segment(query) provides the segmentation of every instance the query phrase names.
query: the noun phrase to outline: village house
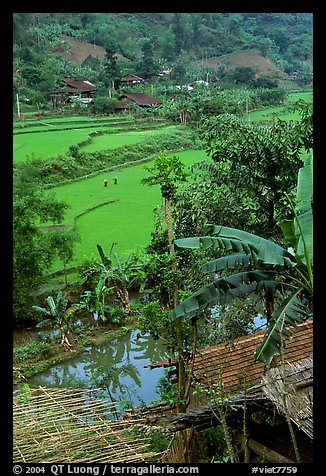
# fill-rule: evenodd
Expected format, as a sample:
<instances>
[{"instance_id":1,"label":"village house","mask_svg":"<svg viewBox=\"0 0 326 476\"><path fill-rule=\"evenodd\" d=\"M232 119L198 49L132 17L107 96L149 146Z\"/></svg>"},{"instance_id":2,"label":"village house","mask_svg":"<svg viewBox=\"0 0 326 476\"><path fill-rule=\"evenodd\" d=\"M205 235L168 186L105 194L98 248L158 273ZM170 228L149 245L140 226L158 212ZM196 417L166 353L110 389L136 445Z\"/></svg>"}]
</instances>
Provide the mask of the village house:
<instances>
[{"instance_id":1,"label":"village house","mask_svg":"<svg viewBox=\"0 0 326 476\"><path fill-rule=\"evenodd\" d=\"M52 100L54 107L62 103L70 102L72 98L77 97L79 98L81 103L86 104L92 102L94 94L99 90L94 84L87 80L75 80L71 78L65 77L62 80L66 87L64 90L60 90L52 92Z\"/></svg>"},{"instance_id":2,"label":"village house","mask_svg":"<svg viewBox=\"0 0 326 476\"><path fill-rule=\"evenodd\" d=\"M195 381L209 388L219 389L221 398L225 407L234 405L235 411L229 410L229 423L234 431L234 438L239 442L239 458L244 458L246 453L247 463L263 459L264 462L295 463L296 459L288 425L284 416L287 412L294 428L295 436L302 462L312 462L312 449L313 433L312 429L313 413L313 321L307 321L292 331L292 335L285 343L284 360L280 354L275 357L268 370L262 362L253 360L255 349L261 344L265 331L261 331L229 342L198 350L195 356L193 374ZM203 399L192 393L189 407L196 415L196 408L203 406ZM243 436L243 406L246 405L246 415L247 435ZM283 415L274 426L269 423L276 410L277 415Z\"/></svg>"},{"instance_id":3,"label":"village house","mask_svg":"<svg viewBox=\"0 0 326 476\"><path fill-rule=\"evenodd\" d=\"M136 84L141 84L145 83L145 79L133 74L129 74L122 77L120 80L122 86L132 86Z\"/></svg>"},{"instance_id":4,"label":"village house","mask_svg":"<svg viewBox=\"0 0 326 476\"><path fill-rule=\"evenodd\" d=\"M163 105L162 101L146 93L125 93L118 98L119 102L116 110L123 110L127 108L131 104L135 104L140 107L159 106Z\"/></svg>"},{"instance_id":5,"label":"village house","mask_svg":"<svg viewBox=\"0 0 326 476\"><path fill-rule=\"evenodd\" d=\"M277 354L269 366L254 360L255 349L262 343L265 331L258 332L238 338L233 341L201 349L196 352L192 368L193 382L187 412L166 417L170 431L176 432L187 430L202 429L219 424L217 416L221 410L226 415L227 423L231 430L234 446L239 462L297 463L294 445L296 445L302 463L313 463L313 321L309 320L293 329L291 337L285 341L284 356ZM164 366L174 373L176 363L167 360L148 366L153 367ZM208 394L196 392L196 384L208 390ZM213 404L208 396L209 392L214 393L217 399ZM289 422L292 426L295 442L292 441ZM246 423L244 433L244 420Z\"/></svg>"}]
</instances>

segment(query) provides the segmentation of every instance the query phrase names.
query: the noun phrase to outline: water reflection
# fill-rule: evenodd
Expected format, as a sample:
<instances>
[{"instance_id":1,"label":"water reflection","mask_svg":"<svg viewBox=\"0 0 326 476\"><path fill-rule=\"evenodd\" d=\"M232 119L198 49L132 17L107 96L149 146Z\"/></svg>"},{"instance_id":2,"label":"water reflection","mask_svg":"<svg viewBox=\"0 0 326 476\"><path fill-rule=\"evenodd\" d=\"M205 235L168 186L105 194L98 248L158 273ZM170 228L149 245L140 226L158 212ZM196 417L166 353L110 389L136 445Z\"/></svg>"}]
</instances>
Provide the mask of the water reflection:
<instances>
[{"instance_id":1,"label":"water reflection","mask_svg":"<svg viewBox=\"0 0 326 476\"><path fill-rule=\"evenodd\" d=\"M28 384L33 385L39 385L47 387L94 387L100 381L99 377L104 376L113 398L123 406L149 404L159 399L156 389L159 378L165 374L163 368L148 369L143 367L168 357L164 347L159 340L154 340L150 335L140 336L138 329L126 335L109 341L104 345L88 348L84 353L53 366L49 369L30 378Z\"/></svg>"}]
</instances>

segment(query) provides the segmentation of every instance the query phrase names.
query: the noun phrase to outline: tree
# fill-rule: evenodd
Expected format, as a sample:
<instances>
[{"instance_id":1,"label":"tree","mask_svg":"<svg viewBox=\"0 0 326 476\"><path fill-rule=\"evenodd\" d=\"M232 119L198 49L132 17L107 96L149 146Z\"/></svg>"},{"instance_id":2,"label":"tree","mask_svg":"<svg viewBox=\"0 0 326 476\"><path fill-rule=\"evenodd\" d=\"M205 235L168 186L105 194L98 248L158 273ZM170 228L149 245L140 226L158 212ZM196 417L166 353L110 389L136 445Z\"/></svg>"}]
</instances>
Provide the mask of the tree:
<instances>
[{"instance_id":1,"label":"tree","mask_svg":"<svg viewBox=\"0 0 326 476\"><path fill-rule=\"evenodd\" d=\"M112 41L107 41L105 48L105 55L104 70L102 76L102 80L105 85L110 88L115 89L119 84L120 77L120 73L117 62L117 58L116 53L117 53L117 49L115 45Z\"/></svg>"},{"instance_id":2,"label":"tree","mask_svg":"<svg viewBox=\"0 0 326 476\"><path fill-rule=\"evenodd\" d=\"M172 216L171 209L171 201L173 201L178 182L182 181L186 181L187 174L181 161L176 155L171 156L159 155L154 161L152 166L146 166L144 167L152 176L142 179L142 183L151 186L160 185L162 197L164 201L164 214L167 225L168 238L169 244L169 252L172 263L172 269L175 273L177 269L177 262L174 247L174 237ZM179 397L178 410L181 412L184 408L184 397L186 390L186 382L185 365L183 352L182 323L181 319L176 318L176 329L178 360L178 383ZM179 301L177 284L174 290L174 306L178 305Z\"/></svg>"},{"instance_id":3,"label":"tree","mask_svg":"<svg viewBox=\"0 0 326 476\"><path fill-rule=\"evenodd\" d=\"M175 54L178 55L180 54L182 46L182 33L181 18L181 14L179 13L175 13L173 18L173 22L172 24L173 30L175 37L175 45L174 50L175 48Z\"/></svg>"},{"instance_id":4,"label":"tree","mask_svg":"<svg viewBox=\"0 0 326 476\"><path fill-rule=\"evenodd\" d=\"M59 329L61 334L61 344L65 346L68 350L71 346L69 342L64 329L64 325L69 322L69 315L66 310L68 301L67 294L59 290L56 297L55 301L52 296L47 296L46 301L47 307L33 306L36 311L48 317L47 318L38 323L36 327L42 327L47 325L51 325L55 329Z\"/></svg>"},{"instance_id":5,"label":"tree","mask_svg":"<svg viewBox=\"0 0 326 476\"><path fill-rule=\"evenodd\" d=\"M146 79L149 79L157 75L159 69L158 64L156 64L153 58L153 50L152 43L147 39L142 46L142 51L143 55L138 67L138 69L140 76Z\"/></svg>"},{"instance_id":6,"label":"tree","mask_svg":"<svg viewBox=\"0 0 326 476\"><path fill-rule=\"evenodd\" d=\"M257 219L266 223L266 229L271 233L276 232L276 223L274 215L276 204L280 202L286 192L295 186L294 178L302 165L301 150L303 142L307 150L308 145L312 146L312 142L307 135L308 128L302 129L303 120L312 126L312 111L296 123L278 120L271 126L260 126L253 124L248 124L234 115L226 114L210 118L204 122L201 136L206 143L206 150L212 157L213 161L218 164L217 171L222 167L227 170L229 183L235 190L241 188L247 190L248 198L254 201L257 207Z\"/></svg>"},{"instance_id":7,"label":"tree","mask_svg":"<svg viewBox=\"0 0 326 476\"><path fill-rule=\"evenodd\" d=\"M45 191L35 178L38 165L32 161L28 161L22 166L17 168L14 173L13 186L13 233L14 237L13 250L13 285L14 315L15 321L27 321L34 318L28 310L36 300L34 294L39 284L43 282L46 275L59 253L65 253L61 256L65 259L66 253L70 253L73 245L73 240L59 240L58 235L51 232L41 225L51 222L55 224L61 223L67 206L64 202L57 201L54 194ZM61 234L65 234L64 229Z\"/></svg>"},{"instance_id":8,"label":"tree","mask_svg":"<svg viewBox=\"0 0 326 476\"><path fill-rule=\"evenodd\" d=\"M118 100L116 98L112 98L105 96L96 96L92 102L90 108L91 112L92 112L96 114L108 114L113 113L116 109L118 104Z\"/></svg>"},{"instance_id":9,"label":"tree","mask_svg":"<svg viewBox=\"0 0 326 476\"><path fill-rule=\"evenodd\" d=\"M117 299L123 308L123 312L130 313L129 291L134 286L139 285L140 281L140 277L143 267L143 262L132 252L125 261L121 260L118 253L113 253L113 248L117 243L113 242L108 256L105 255L101 245L97 244L97 248L102 262L95 262L92 266L85 269L80 282L81 286L90 281L91 277L95 276L95 295L96 297L95 310L100 311L100 317L105 321L105 299L108 294L114 292Z\"/></svg>"},{"instance_id":10,"label":"tree","mask_svg":"<svg viewBox=\"0 0 326 476\"><path fill-rule=\"evenodd\" d=\"M295 327L297 322L302 322L312 316L313 277L312 234L312 159L309 158L299 172L298 179L296 205L293 209L294 217L292 221L285 220L280 223L285 236L292 248L286 249L264 238L240 230L222 226L206 225L208 235L175 240L176 246L204 250L211 248L220 250L227 254L204 264L200 269L214 277L213 281L201 288L180 304L169 314L172 319L183 319L198 318L201 312L216 305L231 301L236 297L245 296L255 291L264 290L270 298L270 293L278 292L283 301L274 313L273 303L267 302L269 306L266 310L268 327L262 343L256 350L255 358L267 364L271 362L273 356L281 351L283 340L291 335L289 327ZM226 276L220 277L220 273L237 267L255 268Z\"/></svg>"}]
</instances>

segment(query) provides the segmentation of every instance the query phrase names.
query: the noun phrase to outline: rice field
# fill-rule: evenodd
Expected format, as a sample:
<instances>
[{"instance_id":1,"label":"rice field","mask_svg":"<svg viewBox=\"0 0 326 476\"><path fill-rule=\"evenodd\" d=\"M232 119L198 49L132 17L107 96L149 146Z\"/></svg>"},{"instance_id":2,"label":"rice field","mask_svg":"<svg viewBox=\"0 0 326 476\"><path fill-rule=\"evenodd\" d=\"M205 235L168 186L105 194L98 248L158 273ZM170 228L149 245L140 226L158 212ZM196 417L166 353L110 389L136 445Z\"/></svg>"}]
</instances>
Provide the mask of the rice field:
<instances>
[{"instance_id":1,"label":"rice field","mask_svg":"<svg viewBox=\"0 0 326 476\"><path fill-rule=\"evenodd\" d=\"M143 165L135 165L106 172L75 182L52 188L50 192L54 192L58 200L66 202L69 206L64 218L64 225L69 227L75 225L81 241L76 243L73 263L68 263L68 267L78 264L86 257L98 257L96 245L100 243L105 251L109 250L113 241L117 243L115 249L123 259L131 253L142 251L150 243L151 233L154 229L153 209L162 204L159 186L150 187L141 184L141 179L149 175ZM98 116L81 116L59 117L14 121L14 136L13 141L14 163L22 161L29 157L34 157L40 160L68 153L69 147L87 140L91 132L98 131L103 133L92 137L91 142L81 146L81 151L92 152L116 148L125 145L132 145L165 134L175 134L181 127L160 121L149 122L126 115ZM250 121L267 123L272 121L273 116L285 119L297 119L296 113L290 112L286 105L250 112ZM207 157L205 151L193 149L176 153L187 167ZM306 101L312 100L312 91L298 91L289 93L288 103L302 99ZM54 271L62 268L62 263L56 263ZM108 179L108 187L103 186L104 179ZM116 175L118 183L114 186L113 179Z\"/></svg>"},{"instance_id":2,"label":"rice field","mask_svg":"<svg viewBox=\"0 0 326 476\"><path fill-rule=\"evenodd\" d=\"M104 250L108 250L113 242L117 243L115 249L122 258L126 258L131 252L141 251L150 243L151 233L154 229L153 209L162 203L160 190L159 186L151 187L141 184L141 179L149 175L142 164L130 167L123 168L107 173L103 173L91 178L51 189L59 200L64 200L70 207L65 216L65 224L69 226L75 222L77 230L81 238L80 242L76 244L74 262L77 263L86 256L89 257L93 256L98 257L96 244L101 244ZM187 150L176 154L187 167L207 157L204 150ZM112 184L115 176L119 179L117 185ZM103 183L104 179L108 179L108 186L104 187ZM76 216L84 212L87 212L75 220ZM110 200L114 200L114 203L106 203Z\"/></svg>"},{"instance_id":3,"label":"rice field","mask_svg":"<svg viewBox=\"0 0 326 476\"><path fill-rule=\"evenodd\" d=\"M288 95L286 103L279 106L275 106L251 111L249 117L247 114L244 116L246 119L250 118L250 121L265 124L272 124L272 121L278 118L282 120L300 120L300 114L296 111L292 111L291 108L294 102L299 100L303 100L307 102L312 102L313 98L313 94L311 90L307 91L296 91L292 92Z\"/></svg>"},{"instance_id":4,"label":"rice field","mask_svg":"<svg viewBox=\"0 0 326 476\"><path fill-rule=\"evenodd\" d=\"M44 159L62 154L66 154L71 146L78 144L87 140L92 132L98 131L106 134L100 137L103 148L112 148L127 144L132 144L144 140L148 136L153 136L164 133L166 124L162 121L157 121L150 123L136 119L132 116L113 115L109 117L86 117L73 116L65 118L60 117L50 118L43 120L35 120L15 121L13 129L13 153L14 163L20 162L32 157L38 159ZM97 145L90 145L89 151L99 150ZM137 128L146 130L135 131L129 130Z\"/></svg>"}]
</instances>

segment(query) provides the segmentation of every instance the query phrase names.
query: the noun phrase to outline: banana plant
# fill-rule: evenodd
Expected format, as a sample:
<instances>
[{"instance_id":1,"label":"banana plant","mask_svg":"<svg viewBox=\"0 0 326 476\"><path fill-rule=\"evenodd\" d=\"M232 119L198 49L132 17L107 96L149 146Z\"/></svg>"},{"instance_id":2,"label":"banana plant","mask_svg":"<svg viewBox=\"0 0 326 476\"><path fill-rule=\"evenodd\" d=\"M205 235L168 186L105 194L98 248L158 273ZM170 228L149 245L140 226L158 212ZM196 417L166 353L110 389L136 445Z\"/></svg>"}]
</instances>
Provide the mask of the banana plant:
<instances>
[{"instance_id":1,"label":"banana plant","mask_svg":"<svg viewBox=\"0 0 326 476\"><path fill-rule=\"evenodd\" d=\"M52 296L47 296L46 301L47 307L32 306L36 311L48 317L47 318L38 323L35 327L42 327L47 325L51 325L53 329L59 329L61 334L61 344L65 346L66 348L70 348L71 346L65 333L64 329L64 325L68 322L69 316L67 309L67 305L68 301L67 294L59 290L57 294L55 301Z\"/></svg>"},{"instance_id":2,"label":"banana plant","mask_svg":"<svg viewBox=\"0 0 326 476\"><path fill-rule=\"evenodd\" d=\"M287 249L271 241L250 233L233 228L209 224L204 228L208 235L178 239L174 243L180 247L205 250L209 248L218 249L228 254L203 265L201 270L212 275L214 280L198 290L177 306L170 314L171 319L186 319L195 318L203 311L217 305L226 303L237 297L245 296L256 290L277 291L283 295L284 299L269 321L262 343L256 348L255 359L269 365L274 355L280 352L283 339L287 339L291 334L289 327L296 327L297 322L302 322L312 316L311 307L313 288L312 241L312 156L299 171L298 178L296 205L292 207L294 217L292 221L283 220L280 224L285 237L291 246ZM220 271L230 270L244 266L244 271L224 277L218 276ZM291 290L291 294L284 297L284 289Z\"/></svg>"},{"instance_id":3,"label":"banana plant","mask_svg":"<svg viewBox=\"0 0 326 476\"><path fill-rule=\"evenodd\" d=\"M295 325L297 321L302 322L308 318L313 318L312 306L313 290L313 176L312 172L313 162L313 156L308 157L304 166L299 170L298 177L296 204L295 206L291 205L294 217L293 221L287 220L282 220L279 224L287 241L293 246L290 249L295 265L295 273L289 274L286 284L294 290L290 296L282 304L278 309L270 323L261 345L257 347L255 354L255 359L269 363L274 355L279 352L282 346L282 338L288 338L291 334L289 327Z\"/></svg>"}]
</instances>

